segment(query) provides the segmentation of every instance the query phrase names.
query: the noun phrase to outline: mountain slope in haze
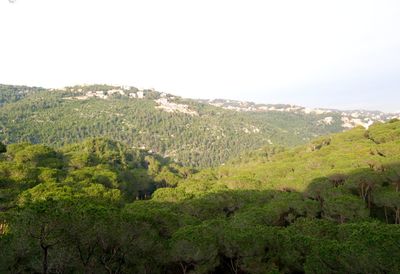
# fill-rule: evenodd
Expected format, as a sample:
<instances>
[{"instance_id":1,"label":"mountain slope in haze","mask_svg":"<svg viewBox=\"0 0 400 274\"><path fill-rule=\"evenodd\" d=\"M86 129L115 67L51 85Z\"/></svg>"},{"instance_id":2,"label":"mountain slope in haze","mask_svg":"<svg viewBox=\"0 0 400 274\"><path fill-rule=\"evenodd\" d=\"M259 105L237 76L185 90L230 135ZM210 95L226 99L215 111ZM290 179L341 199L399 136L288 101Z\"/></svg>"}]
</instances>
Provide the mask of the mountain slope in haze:
<instances>
[{"instance_id":1,"label":"mountain slope in haze","mask_svg":"<svg viewBox=\"0 0 400 274\"><path fill-rule=\"evenodd\" d=\"M0 89L1 98L0 107L0 140L6 143L13 143L23 141L48 144L57 147L82 140L89 137L104 137L123 142L133 147L146 149L170 158L175 161L188 165L199 167L217 166L247 151L267 145L293 146L304 143L318 136L341 131L354 125L344 125L341 113L323 113L312 111L282 111L279 105L266 111L233 111L223 106L182 98L152 90L141 90L131 87L119 87L104 85L78 86L58 90L2 85ZM364 121L363 115L358 117Z\"/></svg>"},{"instance_id":2,"label":"mountain slope in haze","mask_svg":"<svg viewBox=\"0 0 400 274\"><path fill-rule=\"evenodd\" d=\"M379 111L357 110L344 110L316 108L308 108L296 105L282 104L258 104L251 102L240 101L221 99L215 99L211 100L198 100L201 102L226 109L242 112L259 112L263 113L272 112L280 112L303 113L310 114L312 113L326 116L318 122L321 124L332 124L341 123L341 126L345 129L350 129L359 126L368 127L375 122L383 122L400 117L400 114L396 113L387 113Z\"/></svg>"}]
</instances>

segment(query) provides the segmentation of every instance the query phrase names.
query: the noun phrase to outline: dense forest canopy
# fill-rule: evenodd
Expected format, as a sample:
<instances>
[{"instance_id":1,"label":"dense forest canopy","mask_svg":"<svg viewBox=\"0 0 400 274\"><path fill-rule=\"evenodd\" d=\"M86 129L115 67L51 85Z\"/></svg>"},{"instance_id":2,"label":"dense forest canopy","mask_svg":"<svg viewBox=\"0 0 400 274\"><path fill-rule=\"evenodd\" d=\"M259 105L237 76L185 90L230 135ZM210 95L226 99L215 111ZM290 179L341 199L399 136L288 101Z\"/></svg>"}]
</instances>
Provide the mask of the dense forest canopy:
<instances>
[{"instance_id":1,"label":"dense forest canopy","mask_svg":"<svg viewBox=\"0 0 400 274\"><path fill-rule=\"evenodd\" d=\"M368 129L359 128L343 133L318 138L308 144L294 148L268 147L246 153L223 166L196 171L144 150L128 148L125 144L101 138L90 139L55 149L44 145L21 143L0 146L0 273L400 273L400 120L383 124L376 124Z\"/></svg>"},{"instance_id":2,"label":"dense forest canopy","mask_svg":"<svg viewBox=\"0 0 400 274\"><path fill-rule=\"evenodd\" d=\"M0 140L8 144L23 142L48 145L57 148L67 144L79 142L87 138L103 137L122 142L128 146L150 150L187 166L204 167L214 167L224 163L244 153L268 144L287 146L294 146L306 143L318 136L339 132L344 129L341 113L313 113L282 111L277 110L265 112L244 111L240 112L210 105L200 101L185 99L151 90L140 91L134 87L124 88L102 85L79 86L56 90L16 86L0 85Z\"/></svg>"}]
</instances>

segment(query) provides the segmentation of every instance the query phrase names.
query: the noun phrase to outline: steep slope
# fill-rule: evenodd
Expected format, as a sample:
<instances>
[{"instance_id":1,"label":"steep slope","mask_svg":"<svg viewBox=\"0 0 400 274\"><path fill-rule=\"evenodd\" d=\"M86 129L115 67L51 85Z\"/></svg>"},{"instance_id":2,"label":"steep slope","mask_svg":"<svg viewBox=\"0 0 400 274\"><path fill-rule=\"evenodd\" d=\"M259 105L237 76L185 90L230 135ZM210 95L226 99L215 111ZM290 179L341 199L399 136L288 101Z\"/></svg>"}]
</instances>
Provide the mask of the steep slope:
<instances>
[{"instance_id":1,"label":"steep slope","mask_svg":"<svg viewBox=\"0 0 400 274\"><path fill-rule=\"evenodd\" d=\"M240 112L204 103L150 90L141 90L131 87L116 87L104 85L70 87L60 90L50 90L5 85L1 86L2 101L0 109L0 140L6 143L13 143L23 141L38 143L59 147L65 144L76 142L89 137L104 137L123 142L132 147L148 149L183 164L199 167L216 166L247 151L269 144L291 146L305 143L318 136L344 130L342 118L339 114L297 111L281 111L278 106L265 112L253 111Z\"/></svg>"}]
</instances>

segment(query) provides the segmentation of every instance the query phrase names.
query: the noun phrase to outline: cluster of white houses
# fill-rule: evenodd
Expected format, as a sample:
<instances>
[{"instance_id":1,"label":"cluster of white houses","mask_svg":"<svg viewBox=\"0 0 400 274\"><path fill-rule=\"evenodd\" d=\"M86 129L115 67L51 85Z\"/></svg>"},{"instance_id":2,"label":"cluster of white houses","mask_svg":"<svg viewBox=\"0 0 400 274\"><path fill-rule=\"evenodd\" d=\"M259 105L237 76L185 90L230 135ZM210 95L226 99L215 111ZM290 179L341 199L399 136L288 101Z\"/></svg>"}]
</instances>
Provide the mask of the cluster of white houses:
<instances>
[{"instance_id":1,"label":"cluster of white houses","mask_svg":"<svg viewBox=\"0 0 400 274\"><path fill-rule=\"evenodd\" d=\"M127 95L124 90L120 89L110 89L112 90L104 91L88 91L83 95L73 97L69 97L65 99L72 99L85 100L90 98L94 98L107 99L111 96L116 95L127 96L130 98L143 99L144 97L144 93L143 91L131 92Z\"/></svg>"}]
</instances>

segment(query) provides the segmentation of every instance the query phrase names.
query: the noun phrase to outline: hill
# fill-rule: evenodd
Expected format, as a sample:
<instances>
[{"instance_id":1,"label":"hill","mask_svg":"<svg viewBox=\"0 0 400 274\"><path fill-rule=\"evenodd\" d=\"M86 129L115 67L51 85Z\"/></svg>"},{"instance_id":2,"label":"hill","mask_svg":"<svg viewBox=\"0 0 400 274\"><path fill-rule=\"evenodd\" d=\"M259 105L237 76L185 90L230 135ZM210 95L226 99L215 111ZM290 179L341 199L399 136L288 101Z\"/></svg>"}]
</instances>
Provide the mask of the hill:
<instances>
[{"instance_id":1,"label":"hill","mask_svg":"<svg viewBox=\"0 0 400 274\"><path fill-rule=\"evenodd\" d=\"M375 124L368 129L359 127L343 133L330 135L315 139L309 144L290 149L267 147L247 153L218 168L204 170L194 175L172 191L179 193L186 193L185 197L198 194L203 196L205 192L212 192L224 190L236 190L240 189L296 191L301 192L305 191L311 186L322 184L332 184L332 188L337 184L357 192L357 186L365 184L370 185L379 188L391 183L396 184L400 177L400 157L400 120L394 120L384 124ZM155 196L162 196L161 192L173 190L160 190ZM349 185L344 184L349 181ZM372 186L368 190L372 191Z\"/></svg>"},{"instance_id":2,"label":"hill","mask_svg":"<svg viewBox=\"0 0 400 274\"><path fill-rule=\"evenodd\" d=\"M345 116L340 112L323 112L315 110L300 111L296 108L287 108L283 106L271 106L267 108L257 105L245 111L230 110L228 105L214 102L185 99L152 90L139 90L133 87L117 87L105 85L77 86L58 90L17 86L0 85L0 140L8 144L22 141L59 147L93 137L104 137L123 142L131 147L146 149L188 166L203 167L217 166L247 151L259 148L268 144L272 145L293 146L305 143L316 137L334 132L339 132L361 123L369 125L373 121L390 119L392 115L355 112Z\"/></svg>"},{"instance_id":3,"label":"hill","mask_svg":"<svg viewBox=\"0 0 400 274\"><path fill-rule=\"evenodd\" d=\"M19 144L0 146L0 197L1 201L0 224L0 273L261 273L400 273L400 121L394 120L385 124L375 124L367 130L361 127L342 133L322 137L304 145L288 149L268 147L247 153L225 165L196 173L142 150L131 150L120 143L103 139L92 139L55 150L42 145ZM157 188L150 200L139 200L146 197L139 191L151 191Z\"/></svg>"}]
</instances>

